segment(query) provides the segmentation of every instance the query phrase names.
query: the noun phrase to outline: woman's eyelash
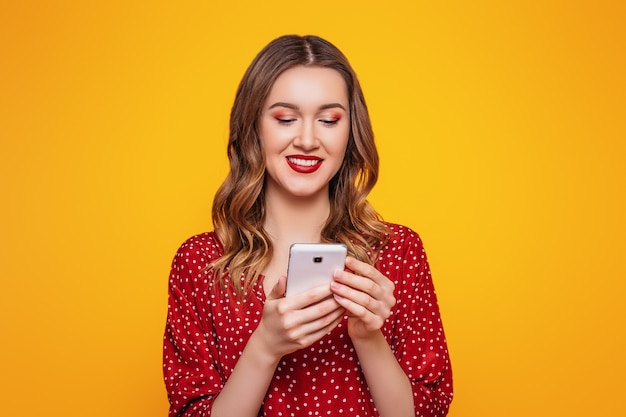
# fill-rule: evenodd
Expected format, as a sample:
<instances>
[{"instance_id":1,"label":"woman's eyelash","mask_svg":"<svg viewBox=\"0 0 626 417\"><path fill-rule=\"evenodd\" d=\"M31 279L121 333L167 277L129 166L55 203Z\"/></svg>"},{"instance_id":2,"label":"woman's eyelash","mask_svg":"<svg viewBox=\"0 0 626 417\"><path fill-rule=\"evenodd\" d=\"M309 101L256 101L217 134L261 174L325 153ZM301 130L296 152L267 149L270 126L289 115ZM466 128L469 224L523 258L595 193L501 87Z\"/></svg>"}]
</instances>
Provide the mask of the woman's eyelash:
<instances>
[{"instance_id":1,"label":"woman's eyelash","mask_svg":"<svg viewBox=\"0 0 626 417\"><path fill-rule=\"evenodd\" d=\"M275 119L279 124L288 125L296 121L297 119L298 118L282 117L275 117ZM332 118L334 119L319 119L319 122L326 126L331 126L336 125L339 121L341 119L337 118L338 119Z\"/></svg>"}]
</instances>

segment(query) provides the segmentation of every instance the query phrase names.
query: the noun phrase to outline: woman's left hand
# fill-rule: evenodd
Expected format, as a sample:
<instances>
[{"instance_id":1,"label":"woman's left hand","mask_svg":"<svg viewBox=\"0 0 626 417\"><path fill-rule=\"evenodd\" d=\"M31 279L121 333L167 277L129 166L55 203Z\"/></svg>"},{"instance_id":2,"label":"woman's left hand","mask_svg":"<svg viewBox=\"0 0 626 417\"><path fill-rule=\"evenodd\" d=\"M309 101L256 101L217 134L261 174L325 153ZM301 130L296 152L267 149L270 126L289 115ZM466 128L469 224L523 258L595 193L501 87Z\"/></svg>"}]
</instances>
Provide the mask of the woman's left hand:
<instances>
[{"instance_id":1,"label":"woman's left hand","mask_svg":"<svg viewBox=\"0 0 626 417\"><path fill-rule=\"evenodd\" d=\"M351 339L365 339L375 334L382 326L385 320L391 315L391 311L396 302L394 295L395 284L374 267L349 256L346 260L346 267L350 271L336 271L331 285L331 289L337 302L347 310L349 316L348 331Z\"/></svg>"}]
</instances>

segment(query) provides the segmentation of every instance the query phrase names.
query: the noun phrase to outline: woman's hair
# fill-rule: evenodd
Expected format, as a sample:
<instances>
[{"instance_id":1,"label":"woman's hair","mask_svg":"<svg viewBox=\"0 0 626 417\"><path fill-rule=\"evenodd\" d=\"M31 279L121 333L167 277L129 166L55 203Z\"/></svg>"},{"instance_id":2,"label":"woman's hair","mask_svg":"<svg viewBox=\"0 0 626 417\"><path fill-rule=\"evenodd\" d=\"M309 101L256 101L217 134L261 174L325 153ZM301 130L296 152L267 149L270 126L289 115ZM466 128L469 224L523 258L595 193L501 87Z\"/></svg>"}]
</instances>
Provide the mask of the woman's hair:
<instances>
[{"instance_id":1,"label":"woman's hair","mask_svg":"<svg viewBox=\"0 0 626 417\"><path fill-rule=\"evenodd\" d=\"M259 133L259 123L266 100L277 78L286 70L296 66L314 66L334 69L341 74L346 83L349 101L350 129L349 139L344 160L338 172L329 183L330 213L322 231L321 238L323 242L339 242L347 245L349 254L360 260L373 264L378 250L372 250L383 244L388 237L388 229L366 198L377 181L379 161L370 120L363 94L355 73L343 53L329 42L316 36L286 35L273 40L256 56L241 80L231 112L228 148L230 171L214 198L212 213L214 227L225 253L211 265L218 281L223 284L227 270L237 294L242 295L253 286L271 258L273 250L269 235L263 228L265 217L265 160Z\"/></svg>"}]
</instances>

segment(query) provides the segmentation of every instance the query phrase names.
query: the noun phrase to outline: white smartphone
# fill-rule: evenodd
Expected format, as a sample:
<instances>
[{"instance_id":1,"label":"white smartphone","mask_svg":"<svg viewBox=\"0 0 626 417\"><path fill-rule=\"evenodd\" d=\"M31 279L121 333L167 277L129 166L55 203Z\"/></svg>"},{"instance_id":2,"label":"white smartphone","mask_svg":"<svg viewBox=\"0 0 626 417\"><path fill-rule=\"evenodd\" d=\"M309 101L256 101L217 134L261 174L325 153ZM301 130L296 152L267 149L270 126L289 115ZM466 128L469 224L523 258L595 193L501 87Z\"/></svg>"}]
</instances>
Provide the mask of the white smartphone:
<instances>
[{"instance_id":1,"label":"white smartphone","mask_svg":"<svg viewBox=\"0 0 626 417\"><path fill-rule=\"evenodd\" d=\"M330 283L333 275L336 270L343 270L345 267L345 261L347 253L347 248L345 244L325 243L310 244L306 243L294 243L290 248L287 278L286 296L296 294L326 283Z\"/></svg>"}]
</instances>

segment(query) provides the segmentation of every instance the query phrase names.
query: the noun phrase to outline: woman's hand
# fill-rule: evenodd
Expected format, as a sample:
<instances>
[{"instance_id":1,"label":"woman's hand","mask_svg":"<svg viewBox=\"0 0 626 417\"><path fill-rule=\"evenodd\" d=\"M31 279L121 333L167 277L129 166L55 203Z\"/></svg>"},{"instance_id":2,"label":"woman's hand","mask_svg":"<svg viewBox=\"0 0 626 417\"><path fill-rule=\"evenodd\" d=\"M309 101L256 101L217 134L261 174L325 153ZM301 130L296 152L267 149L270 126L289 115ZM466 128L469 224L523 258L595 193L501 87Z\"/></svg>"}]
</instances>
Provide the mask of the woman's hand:
<instances>
[{"instance_id":1,"label":"woman's hand","mask_svg":"<svg viewBox=\"0 0 626 417\"><path fill-rule=\"evenodd\" d=\"M286 285L286 277L281 276L267 298L263 310L263 315L255 334L262 341L263 345L273 360L278 360L285 355L309 346L331 331L342 319L345 311L333 297L328 285L320 286L299 294L288 297L284 296Z\"/></svg>"},{"instance_id":2,"label":"woman's hand","mask_svg":"<svg viewBox=\"0 0 626 417\"><path fill-rule=\"evenodd\" d=\"M376 334L390 315L392 309L396 302L394 295L395 284L374 267L349 256L346 260L346 266L349 271L336 271L330 288L338 304L345 308L349 315L348 326L348 331L352 340L366 339Z\"/></svg>"}]
</instances>

